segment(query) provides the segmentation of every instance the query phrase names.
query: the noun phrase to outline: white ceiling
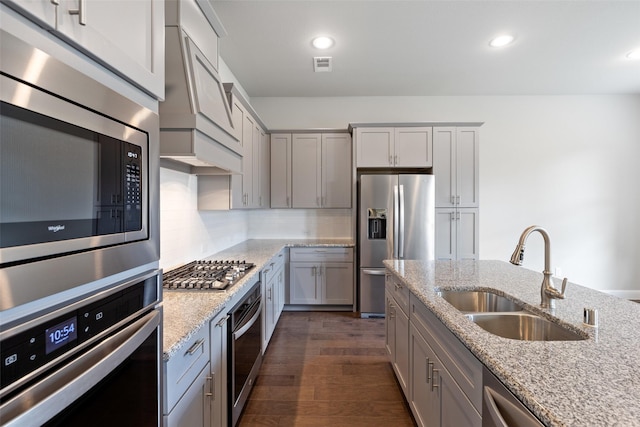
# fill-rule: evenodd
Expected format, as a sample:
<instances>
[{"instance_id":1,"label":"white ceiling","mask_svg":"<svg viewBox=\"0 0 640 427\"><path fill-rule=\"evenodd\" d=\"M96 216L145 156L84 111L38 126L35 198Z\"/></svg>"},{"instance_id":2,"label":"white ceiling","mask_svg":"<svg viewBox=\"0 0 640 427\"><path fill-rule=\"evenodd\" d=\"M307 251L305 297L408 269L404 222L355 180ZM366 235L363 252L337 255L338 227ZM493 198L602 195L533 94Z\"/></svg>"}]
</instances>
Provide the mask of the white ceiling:
<instances>
[{"instance_id":1,"label":"white ceiling","mask_svg":"<svg viewBox=\"0 0 640 427\"><path fill-rule=\"evenodd\" d=\"M640 60L631 61L624 57L627 52L640 47L640 0L496 1L421 0L407 1L394 0L306 1L237 0L211 1L228 34L220 40L220 54L250 97L294 96L493 95L614 94L640 94ZM506 31L516 34L515 44L502 49L490 48L487 43L493 36ZM332 56L334 70L329 73L313 73L313 56ZM335 46L324 52L311 47L311 38L323 34L335 38Z\"/></svg>"}]
</instances>

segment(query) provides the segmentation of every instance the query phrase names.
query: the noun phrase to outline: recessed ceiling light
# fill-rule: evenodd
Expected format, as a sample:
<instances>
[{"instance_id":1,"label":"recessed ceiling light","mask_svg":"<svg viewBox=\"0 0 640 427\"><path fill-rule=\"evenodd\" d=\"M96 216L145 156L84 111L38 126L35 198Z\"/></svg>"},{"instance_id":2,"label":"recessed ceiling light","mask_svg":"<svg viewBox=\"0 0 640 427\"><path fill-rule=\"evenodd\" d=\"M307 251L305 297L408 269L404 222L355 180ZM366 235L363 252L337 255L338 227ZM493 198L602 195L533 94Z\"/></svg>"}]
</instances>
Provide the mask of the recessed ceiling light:
<instances>
[{"instance_id":1,"label":"recessed ceiling light","mask_svg":"<svg viewBox=\"0 0 640 427\"><path fill-rule=\"evenodd\" d=\"M492 47L497 47L495 48L507 46L512 43L515 39L516 38L512 35L508 34L505 34L497 36L491 40L489 44Z\"/></svg>"},{"instance_id":2,"label":"recessed ceiling light","mask_svg":"<svg viewBox=\"0 0 640 427\"><path fill-rule=\"evenodd\" d=\"M639 48L631 51L626 54L626 58L632 60L636 60L640 59L640 48Z\"/></svg>"},{"instance_id":3,"label":"recessed ceiling light","mask_svg":"<svg viewBox=\"0 0 640 427\"><path fill-rule=\"evenodd\" d=\"M315 48L322 49L327 49L333 46L334 42L334 40L329 37L324 36L320 36L313 39L312 43Z\"/></svg>"}]
</instances>

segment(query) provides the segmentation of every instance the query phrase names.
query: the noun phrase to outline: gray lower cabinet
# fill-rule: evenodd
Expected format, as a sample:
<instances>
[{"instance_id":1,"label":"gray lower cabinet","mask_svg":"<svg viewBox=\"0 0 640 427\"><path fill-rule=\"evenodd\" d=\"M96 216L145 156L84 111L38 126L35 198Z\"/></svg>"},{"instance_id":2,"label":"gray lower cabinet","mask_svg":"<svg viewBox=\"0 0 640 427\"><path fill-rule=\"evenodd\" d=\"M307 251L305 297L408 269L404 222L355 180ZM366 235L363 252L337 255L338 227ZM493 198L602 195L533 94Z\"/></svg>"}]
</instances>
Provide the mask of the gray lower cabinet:
<instances>
[{"instance_id":1,"label":"gray lower cabinet","mask_svg":"<svg viewBox=\"0 0 640 427\"><path fill-rule=\"evenodd\" d=\"M284 271L285 265L284 258L284 251L280 251L267 265L262 271L263 293L263 314L262 318L263 326L262 349L263 355L266 350L283 309L284 305L285 280Z\"/></svg>"},{"instance_id":2,"label":"gray lower cabinet","mask_svg":"<svg viewBox=\"0 0 640 427\"><path fill-rule=\"evenodd\" d=\"M196 427L203 426L209 427L211 423L211 400L207 395L211 389L211 380L209 334L209 327L203 327L188 341L178 354L173 355L169 360L164 363L164 410L163 425L167 427L190 426Z\"/></svg>"},{"instance_id":3,"label":"gray lower cabinet","mask_svg":"<svg viewBox=\"0 0 640 427\"><path fill-rule=\"evenodd\" d=\"M408 314L409 302L409 293L407 288L403 286L400 282L396 281L392 275L386 275L385 289L386 311L385 321L387 333L386 347L392 366L405 397L408 399L409 388L410 384L409 355L409 318Z\"/></svg>"},{"instance_id":4,"label":"gray lower cabinet","mask_svg":"<svg viewBox=\"0 0 640 427\"><path fill-rule=\"evenodd\" d=\"M354 281L353 248L335 247L330 248L318 247L316 248L291 248L290 253L290 280L289 303L296 305L353 305Z\"/></svg>"},{"instance_id":5,"label":"gray lower cabinet","mask_svg":"<svg viewBox=\"0 0 640 427\"><path fill-rule=\"evenodd\" d=\"M472 427L482 427L482 407L483 365L440 321L437 317L392 274L388 274L385 291L387 300L386 311L387 351L396 376L406 397L417 424L421 427L461 426Z\"/></svg>"},{"instance_id":6,"label":"gray lower cabinet","mask_svg":"<svg viewBox=\"0 0 640 427\"><path fill-rule=\"evenodd\" d=\"M213 319L208 326L201 328L185 345L182 350L164 363L164 406L163 427L221 427L227 425L226 393L227 316L225 311Z\"/></svg>"},{"instance_id":7,"label":"gray lower cabinet","mask_svg":"<svg viewBox=\"0 0 640 427\"><path fill-rule=\"evenodd\" d=\"M483 365L437 318L418 298L411 294L410 299L410 392L409 403L419 426L457 426L482 427L482 390L483 380L482 373Z\"/></svg>"},{"instance_id":8,"label":"gray lower cabinet","mask_svg":"<svg viewBox=\"0 0 640 427\"><path fill-rule=\"evenodd\" d=\"M227 346L228 324L227 326L228 316L225 309L223 312L213 319L210 323L210 356L211 380L212 384L210 390L211 394L210 398L211 402L211 427L224 427L228 426L227 411L227 358L228 350Z\"/></svg>"}]
</instances>

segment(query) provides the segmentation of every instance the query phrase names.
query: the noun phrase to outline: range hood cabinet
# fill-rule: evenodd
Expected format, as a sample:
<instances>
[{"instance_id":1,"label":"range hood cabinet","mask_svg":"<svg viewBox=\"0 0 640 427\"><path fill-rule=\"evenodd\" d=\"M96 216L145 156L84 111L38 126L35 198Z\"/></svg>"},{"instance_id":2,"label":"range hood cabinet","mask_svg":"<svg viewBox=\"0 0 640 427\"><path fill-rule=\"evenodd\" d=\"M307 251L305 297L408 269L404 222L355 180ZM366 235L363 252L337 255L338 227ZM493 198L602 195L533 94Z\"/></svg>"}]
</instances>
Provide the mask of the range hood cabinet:
<instances>
[{"instance_id":1,"label":"range hood cabinet","mask_svg":"<svg viewBox=\"0 0 640 427\"><path fill-rule=\"evenodd\" d=\"M166 44L166 100L160 104L160 157L188 164L194 167L215 167L230 173L240 173L242 169L242 146L237 137L238 133L234 126L242 126L242 122L234 124L228 99L216 69L181 26L166 26L165 30Z\"/></svg>"}]
</instances>

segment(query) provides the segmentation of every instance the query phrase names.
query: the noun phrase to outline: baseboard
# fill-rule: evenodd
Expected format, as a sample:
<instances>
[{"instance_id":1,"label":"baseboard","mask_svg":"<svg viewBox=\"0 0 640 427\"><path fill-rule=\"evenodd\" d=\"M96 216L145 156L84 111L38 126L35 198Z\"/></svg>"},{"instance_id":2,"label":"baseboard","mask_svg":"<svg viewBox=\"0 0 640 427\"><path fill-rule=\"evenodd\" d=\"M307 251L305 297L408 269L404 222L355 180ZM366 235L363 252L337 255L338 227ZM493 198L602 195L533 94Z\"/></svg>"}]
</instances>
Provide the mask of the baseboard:
<instances>
[{"instance_id":1,"label":"baseboard","mask_svg":"<svg viewBox=\"0 0 640 427\"><path fill-rule=\"evenodd\" d=\"M640 290L604 290L603 292L620 298L632 300L640 300Z\"/></svg>"}]
</instances>

